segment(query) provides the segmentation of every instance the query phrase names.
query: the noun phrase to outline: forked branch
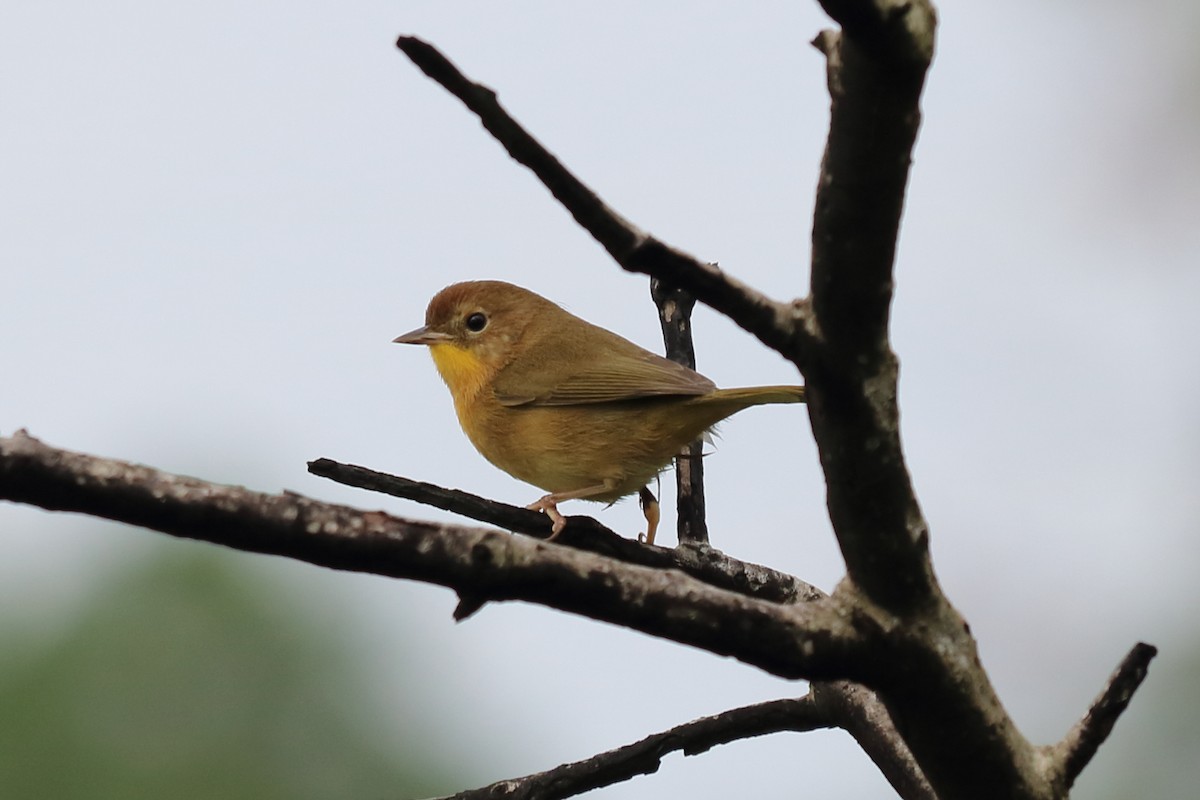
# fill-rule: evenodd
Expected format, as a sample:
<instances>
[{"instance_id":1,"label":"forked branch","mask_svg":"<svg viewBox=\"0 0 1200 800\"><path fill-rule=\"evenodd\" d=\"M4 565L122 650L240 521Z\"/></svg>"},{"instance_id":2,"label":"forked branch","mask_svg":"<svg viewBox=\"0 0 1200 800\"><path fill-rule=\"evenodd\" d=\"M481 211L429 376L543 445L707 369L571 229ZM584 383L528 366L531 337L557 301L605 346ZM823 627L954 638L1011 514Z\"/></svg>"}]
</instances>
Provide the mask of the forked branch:
<instances>
[{"instance_id":1,"label":"forked branch","mask_svg":"<svg viewBox=\"0 0 1200 800\"><path fill-rule=\"evenodd\" d=\"M477 789L462 792L441 800L510 800L525 798L543 800L563 799L659 770L663 756L676 751L695 756L716 746L743 739L780 732L804 732L827 728L841 728L851 733L904 800L937 800L878 700L865 688L843 682L815 683L807 696L795 699L784 699L738 708L671 728L617 749L528 776L500 781Z\"/></svg>"}]
</instances>

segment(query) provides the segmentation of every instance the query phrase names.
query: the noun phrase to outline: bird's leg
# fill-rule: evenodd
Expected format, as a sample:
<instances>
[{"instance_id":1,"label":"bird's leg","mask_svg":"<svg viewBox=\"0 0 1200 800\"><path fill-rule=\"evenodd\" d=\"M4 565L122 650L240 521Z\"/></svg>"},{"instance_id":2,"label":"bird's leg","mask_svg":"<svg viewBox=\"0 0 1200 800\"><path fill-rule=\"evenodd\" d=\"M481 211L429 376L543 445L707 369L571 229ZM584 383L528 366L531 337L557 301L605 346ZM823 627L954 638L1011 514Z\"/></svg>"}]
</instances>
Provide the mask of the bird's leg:
<instances>
[{"instance_id":1,"label":"bird's leg","mask_svg":"<svg viewBox=\"0 0 1200 800\"><path fill-rule=\"evenodd\" d=\"M660 518L660 506L654 495L647 486L643 486L638 493L639 504L647 521L647 531L644 537L640 536L638 538L648 544L654 544L655 535Z\"/></svg>"},{"instance_id":2,"label":"bird's leg","mask_svg":"<svg viewBox=\"0 0 1200 800\"><path fill-rule=\"evenodd\" d=\"M571 491L550 493L525 507L530 510L541 511L549 517L552 523L551 535L545 541L554 541L565 527L566 519L557 509L557 503L567 500L588 498L600 494L612 492L615 486L615 482L608 481L604 483Z\"/></svg>"}]
</instances>

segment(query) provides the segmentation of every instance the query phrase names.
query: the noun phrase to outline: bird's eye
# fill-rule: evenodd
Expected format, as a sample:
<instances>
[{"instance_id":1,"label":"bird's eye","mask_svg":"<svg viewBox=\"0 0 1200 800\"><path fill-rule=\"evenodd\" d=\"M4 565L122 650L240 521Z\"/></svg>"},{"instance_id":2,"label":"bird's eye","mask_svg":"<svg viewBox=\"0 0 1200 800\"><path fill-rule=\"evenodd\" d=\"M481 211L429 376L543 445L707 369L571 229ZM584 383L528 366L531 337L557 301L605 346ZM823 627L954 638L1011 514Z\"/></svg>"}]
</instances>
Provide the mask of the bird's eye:
<instances>
[{"instance_id":1,"label":"bird's eye","mask_svg":"<svg viewBox=\"0 0 1200 800\"><path fill-rule=\"evenodd\" d=\"M466 320L466 326L469 331L477 333L482 331L486 326L488 321L486 315L480 312L475 312L468 316Z\"/></svg>"}]
</instances>

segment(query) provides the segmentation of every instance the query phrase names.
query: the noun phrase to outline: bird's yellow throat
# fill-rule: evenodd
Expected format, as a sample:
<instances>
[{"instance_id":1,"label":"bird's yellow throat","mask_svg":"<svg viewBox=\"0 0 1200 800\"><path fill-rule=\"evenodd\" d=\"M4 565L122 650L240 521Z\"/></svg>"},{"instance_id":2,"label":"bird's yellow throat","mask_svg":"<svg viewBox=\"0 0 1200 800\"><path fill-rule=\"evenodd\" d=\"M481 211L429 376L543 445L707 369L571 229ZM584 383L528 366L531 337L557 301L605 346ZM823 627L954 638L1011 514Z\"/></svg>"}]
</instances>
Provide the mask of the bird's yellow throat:
<instances>
[{"instance_id":1,"label":"bird's yellow throat","mask_svg":"<svg viewBox=\"0 0 1200 800\"><path fill-rule=\"evenodd\" d=\"M429 349L437 370L447 385L456 401L474 396L483 386L488 377L485 365L475 353L455 343L440 342L430 345Z\"/></svg>"}]
</instances>

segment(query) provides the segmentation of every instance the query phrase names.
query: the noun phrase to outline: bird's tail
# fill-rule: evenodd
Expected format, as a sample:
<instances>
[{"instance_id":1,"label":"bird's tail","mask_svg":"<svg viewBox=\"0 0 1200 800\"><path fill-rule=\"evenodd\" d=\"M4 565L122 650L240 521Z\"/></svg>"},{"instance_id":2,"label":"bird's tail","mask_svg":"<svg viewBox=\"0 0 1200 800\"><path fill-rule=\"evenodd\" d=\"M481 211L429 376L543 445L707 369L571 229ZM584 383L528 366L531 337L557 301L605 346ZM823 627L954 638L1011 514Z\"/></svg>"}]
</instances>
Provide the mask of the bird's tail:
<instances>
[{"instance_id":1,"label":"bird's tail","mask_svg":"<svg viewBox=\"0 0 1200 800\"><path fill-rule=\"evenodd\" d=\"M801 403L806 401L805 386L778 385L772 386L748 387L716 390L705 397L708 400L719 403L729 403L744 407L763 404Z\"/></svg>"}]
</instances>

